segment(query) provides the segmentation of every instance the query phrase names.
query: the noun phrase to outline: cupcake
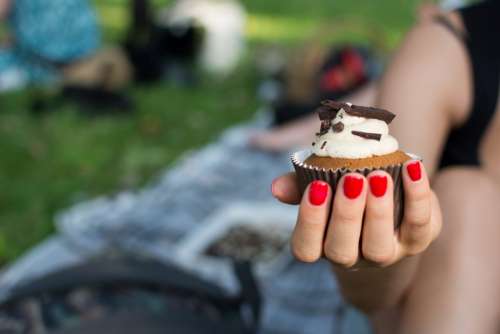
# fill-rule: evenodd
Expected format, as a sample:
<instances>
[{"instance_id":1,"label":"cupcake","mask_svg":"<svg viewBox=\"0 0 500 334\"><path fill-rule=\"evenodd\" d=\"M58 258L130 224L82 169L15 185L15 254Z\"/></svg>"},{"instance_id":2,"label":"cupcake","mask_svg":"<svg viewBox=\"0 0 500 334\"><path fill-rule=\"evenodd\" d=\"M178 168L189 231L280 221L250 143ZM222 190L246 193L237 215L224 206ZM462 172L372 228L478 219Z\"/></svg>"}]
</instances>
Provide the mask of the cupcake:
<instances>
[{"instance_id":1,"label":"cupcake","mask_svg":"<svg viewBox=\"0 0 500 334\"><path fill-rule=\"evenodd\" d=\"M311 149L297 152L292 157L292 162L296 171L301 192L314 180L322 180L328 182L334 191L338 181L345 173L356 172L366 175L375 170L384 170L392 176L394 183L394 219L396 227L401 223L403 209L403 190L401 174L402 166L406 161L418 158L400 150L397 140L389 134L389 125L396 116L392 113L383 109L359 106L327 100L323 101L317 112L321 121L320 132L316 134L316 139L312 144Z\"/></svg>"}]
</instances>

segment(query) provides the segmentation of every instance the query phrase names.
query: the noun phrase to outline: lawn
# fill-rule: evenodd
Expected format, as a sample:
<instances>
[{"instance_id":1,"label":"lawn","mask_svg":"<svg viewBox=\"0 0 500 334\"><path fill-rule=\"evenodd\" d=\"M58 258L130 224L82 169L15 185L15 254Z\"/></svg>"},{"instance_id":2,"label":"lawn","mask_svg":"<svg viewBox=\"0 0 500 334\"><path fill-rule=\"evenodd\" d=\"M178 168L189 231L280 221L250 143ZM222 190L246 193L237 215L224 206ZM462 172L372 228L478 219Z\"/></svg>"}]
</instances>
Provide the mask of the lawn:
<instances>
[{"instance_id":1,"label":"lawn","mask_svg":"<svg viewBox=\"0 0 500 334\"><path fill-rule=\"evenodd\" d=\"M32 92L27 91L7 94L0 97L0 264L11 261L54 231L53 218L55 213L71 204L103 194L111 194L126 188L136 188L153 179L156 174L185 152L202 146L215 138L226 127L250 118L258 106L254 93L258 78L254 70L254 56L257 49L276 43L284 48L293 48L321 30L329 32L320 38L327 43L348 40L374 44L385 52L393 48L411 23L416 1L374 0L355 1L337 0L245 0L244 4L248 11L247 37L248 49L237 71L225 80L203 77L196 89L180 88L167 83L129 88L138 107L131 116L89 118L81 115L73 105L62 105L45 116L34 116L29 111ZM120 41L128 23L126 0L94 0L99 13L106 41ZM155 1L157 7L171 1Z\"/></svg>"}]
</instances>

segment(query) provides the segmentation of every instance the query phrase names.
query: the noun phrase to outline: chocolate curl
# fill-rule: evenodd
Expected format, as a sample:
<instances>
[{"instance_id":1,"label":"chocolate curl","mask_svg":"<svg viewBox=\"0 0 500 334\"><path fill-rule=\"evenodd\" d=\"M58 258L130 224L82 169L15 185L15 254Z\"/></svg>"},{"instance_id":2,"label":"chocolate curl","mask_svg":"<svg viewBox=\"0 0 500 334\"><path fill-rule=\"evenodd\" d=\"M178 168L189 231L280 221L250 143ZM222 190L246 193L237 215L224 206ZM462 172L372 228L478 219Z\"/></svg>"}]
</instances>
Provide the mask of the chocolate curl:
<instances>
[{"instance_id":1,"label":"chocolate curl","mask_svg":"<svg viewBox=\"0 0 500 334\"><path fill-rule=\"evenodd\" d=\"M351 109L351 105L347 104L348 103L339 102L331 100L325 100L321 102L321 105L337 111L341 110L339 109L343 109L346 111L349 109Z\"/></svg>"},{"instance_id":2,"label":"chocolate curl","mask_svg":"<svg viewBox=\"0 0 500 334\"><path fill-rule=\"evenodd\" d=\"M319 115L320 120L327 120L327 119L331 120L335 118L336 117L339 110L342 109L346 110L351 108L349 104L330 100L325 100L321 102L321 107L318 108L317 111Z\"/></svg>"},{"instance_id":3,"label":"chocolate curl","mask_svg":"<svg viewBox=\"0 0 500 334\"><path fill-rule=\"evenodd\" d=\"M335 123L332 127L333 131L336 133L342 132L344 129L344 124L342 122L339 122Z\"/></svg>"},{"instance_id":4,"label":"chocolate curl","mask_svg":"<svg viewBox=\"0 0 500 334\"><path fill-rule=\"evenodd\" d=\"M338 110L336 110L329 108L326 106L322 106L317 109L317 112L321 121L330 120L334 119L336 117Z\"/></svg>"},{"instance_id":5,"label":"chocolate curl","mask_svg":"<svg viewBox=\"0 0 500 334\"><path fill-rule=\"evenodd\" d=\"M351 131L352 134L366 139L381 141L381 134L364 132L358 131Z\"/></svg>"},{"instance_id":6,"label":"chocolate curl","mask_svg":"<svg viewBox=\"0 0 500 334\"><path fill-rule=\"evenodd\" d=\"M320 132L315 134L318 135L323 135L327 133L331 127L331 120L327 119L328 120L323 120L321 121L321 125Z\"/></svg>"},{"instance_id":7,"label":"chocolate curl","mask_svg":"<svg viewBox=\"0 0 500 334\"><path fill-rule=\"evenodd\" d=\"M386 110L378 108L369 107L365 107L353 105L348 109L344 109L346 113L352 116L362 117L366 118L375 119L381 120L388 124L390 124L396 115Z\"/></svg>"}]
</instances>

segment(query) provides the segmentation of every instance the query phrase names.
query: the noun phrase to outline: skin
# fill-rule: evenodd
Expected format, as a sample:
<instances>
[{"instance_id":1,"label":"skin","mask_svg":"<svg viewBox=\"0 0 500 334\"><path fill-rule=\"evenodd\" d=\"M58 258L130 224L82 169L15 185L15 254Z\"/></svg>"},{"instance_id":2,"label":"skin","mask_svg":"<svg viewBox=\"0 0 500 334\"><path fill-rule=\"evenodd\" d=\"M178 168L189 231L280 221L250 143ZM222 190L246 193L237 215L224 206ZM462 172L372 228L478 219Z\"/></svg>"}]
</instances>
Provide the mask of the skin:
<instances>
[{"instance_id":1,"label":"skin","mask_svg":"<svg viewBox=\"0 0 500 334\"><path fill-rule=\"evenodd\" d=\"M2 20L6 18L8 14L10 6L10 0L0 0L0 20Z\"/></svg>"},{"instance_id":2,"label":"skin","mask_svg":"<svg viewBox=\"0 0 500 334\"><path fill-rule=\"evenodd\" d=\"M273 183L273 195L283 202L300 205L297 223L292 239L292 250L299 261L314 262L323 255L329 260L346 299L371 317L376 333L498 333L500 321L500 268L495 264L500 247L497 238L500 232L499 216L500 148L497 144L500 139L500 116L497 112L481 143L480 150L482 163L480 167L454 167L437 171L440 154L448 132L466 121L472 105L472 86L469 60L462 43L440 25L428 21L421 22L410 31L378 86L376 105L396 112L398 116L391 126L391 131L406 151L418 153L425 160L422 179L414 183L408 176L408 171L403 167L403 180L406 198L404 220L400 229L394 233L392 226L392 185L389 181L387 193L380 198L373 196L369 187L369 178L385 173L377 170L364 179L363 191L357 199L348 199L343 193L341 180L336 194L328 193L329 199L336 196L332 206L330 199L321 205L312 205L309 200L309 187L301 199L296 186L295 174L291 173L277 178ZM463 29L460 17L454 12L447 15L457 28Z\"/></svg>"}]
</instances>

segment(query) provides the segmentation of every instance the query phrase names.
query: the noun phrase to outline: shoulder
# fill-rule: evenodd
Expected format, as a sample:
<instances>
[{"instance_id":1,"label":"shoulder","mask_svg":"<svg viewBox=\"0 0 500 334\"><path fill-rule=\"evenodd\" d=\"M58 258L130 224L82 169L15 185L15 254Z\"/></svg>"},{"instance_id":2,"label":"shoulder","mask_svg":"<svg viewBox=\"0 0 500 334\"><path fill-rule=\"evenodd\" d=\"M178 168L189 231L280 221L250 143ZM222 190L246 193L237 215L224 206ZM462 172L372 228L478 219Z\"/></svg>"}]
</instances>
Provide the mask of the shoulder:
<instances>
[{"instance_id":1,"label":"shoulder","mask_svg":"<svg viewBox=\"0 0 500 334\"><path fill-rule=\"evenodd\" d=\"M446 65L442 70L446 70L454 66L459 66L464 65L463 60L468 57L464 42L443 24L438 23L436 19L430 19L421 21L414 25L406 35L396 55L403 55L411 60L413 54L418 55L421 60L430 62L436 64ZM460 17L457 13L448 13L441 16L453 25L453 29L463 32L463 28Z\"/></svg>"},{"instance_id":2,"label":"shoulder","mask_svg":"<svg viewBox=\"0 0 500 334\"><path fill-rule=\"evenodd\" d=\"M467 118L472 100L472 77L468 54L464 42L451 32L448 28L432 19L420 21L408 32L399 48L394 55L386 74L388 81L393 77L398 77L400 82L403 77L411 81L410 87L424 90L422 95L433 99L435 103L442 105L444 110L448 111L452 123L460 123ZM463 31L463 26L459 14L454 12L442 15L459 31Z\"/></svg>"}]
</instances>

